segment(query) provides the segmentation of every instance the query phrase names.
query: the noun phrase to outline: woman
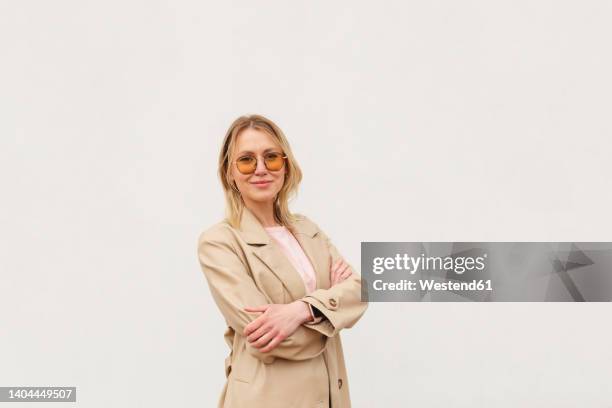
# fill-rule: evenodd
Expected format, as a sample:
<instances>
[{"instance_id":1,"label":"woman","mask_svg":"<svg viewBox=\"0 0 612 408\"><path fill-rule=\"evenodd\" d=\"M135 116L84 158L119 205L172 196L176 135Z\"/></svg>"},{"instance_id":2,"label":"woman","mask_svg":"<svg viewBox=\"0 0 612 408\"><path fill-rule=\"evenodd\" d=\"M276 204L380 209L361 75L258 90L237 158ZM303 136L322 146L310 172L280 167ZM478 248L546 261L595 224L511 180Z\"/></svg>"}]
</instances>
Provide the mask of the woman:
<instances>
[{"instance_id":1,"label":"woman","mask_svg":"<svg viewBox=\"0 0 612 408\"><path fill-rule=\"evenodd\" d=\"M270 120L257 114L236 119L227 131L219 158L219 174L225 193L227 207L226 218L199 234L198 257L212 295L227 324L225 339L232 351L225 361L226 382L219 401L219 407L262 408L350 407L349 389L340 335L340 330L352 327L366 311L367 303L361 301L361 279L343 259L326 234L306 216L289 213L288 200L297 190L302 174L283 132Z\"/></svg>"}]
</instances>

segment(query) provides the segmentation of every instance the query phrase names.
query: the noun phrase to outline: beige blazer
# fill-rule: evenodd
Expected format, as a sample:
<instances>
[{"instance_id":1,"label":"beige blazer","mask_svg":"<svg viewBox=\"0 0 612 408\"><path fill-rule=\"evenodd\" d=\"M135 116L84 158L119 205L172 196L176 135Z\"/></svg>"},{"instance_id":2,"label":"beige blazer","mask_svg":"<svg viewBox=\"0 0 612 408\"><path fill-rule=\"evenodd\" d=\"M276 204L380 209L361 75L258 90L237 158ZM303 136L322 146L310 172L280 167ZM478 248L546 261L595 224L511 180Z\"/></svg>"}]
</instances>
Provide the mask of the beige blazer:
<instances>
[{"instance_id":1,"label":"beige blazer","mask_svg":"<svg viewBox=\"0 0 612 408\"><path fill-rule=\"evenodd\" d=\"M301 214L296 214L301 220L292 224L296 238L312 263L317 277L316 290L308 295L301 277L252 212L245 206L239 230L234 228L224 220L212 226L200 234L198 242L198 258L212 295L227 324L224 337L231 350L225 361L226 382L220 396L218 407L229 408L318 408L327 407L350 408L349 388L340 334L342 330L353 326L367 309L368 304L361 301L361 278L354 269L351 277L330 288L330 265L341 255L324 232L313 222ZM305 323L270 352L262 353L251 345L242 334L245 326L261 314L243 311L243 307L273 303L288 303L300 298L320 310L326 317L318 323Z\"/></svg>"}]
</instances>

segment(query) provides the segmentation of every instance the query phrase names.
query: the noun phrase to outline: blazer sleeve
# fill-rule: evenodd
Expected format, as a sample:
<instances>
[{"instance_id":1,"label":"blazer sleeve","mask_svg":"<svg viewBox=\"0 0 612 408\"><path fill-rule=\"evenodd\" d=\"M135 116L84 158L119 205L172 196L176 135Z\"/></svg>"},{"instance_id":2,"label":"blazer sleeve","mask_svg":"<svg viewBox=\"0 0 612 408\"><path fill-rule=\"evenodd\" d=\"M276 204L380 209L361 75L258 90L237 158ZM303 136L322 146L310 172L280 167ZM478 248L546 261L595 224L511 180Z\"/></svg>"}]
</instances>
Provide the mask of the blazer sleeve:
<instances>
[{"instance_id":1,"label":"blazer sleeve","mask_svg":"<svg viewBox=\"0 0 612 408\"><path fill-rule=\"evenodd\" d=\"M361 302L361 279L360 275L356 273L354 268L349 263L349 266L353 272L350 277L328 289L318 289L312 292L301 299L319 310L325 318L318 321L304 323L303 325L328 337L335 336L343 329L352 327L361 317L365 312L368 306L368 302ZM331 260L330 266L338 259L343 258L328 236L319 228L318 228L329 249Z\"/></svg>"},{"instance_id":2,"label":"blazer sleeve","mask_svg":"<svg viewBox=\"0 0 612 408\"><path fill-rule=\"evenodd\" d=\"M228 325L235 331L236 335L243 336L245 326L262 314L244 311L243 307L267 304L270 303L255 284L246 267L231 243L231 239L215 231L214 234L203 232L198 239L198 256L201 268L207 280L213 298ZM286 338L271 351L264 354L245 340L246 347L248 352L266 364L270 364L277 358L292 360L304 360L316 357L326 349L327 338L319 333L300 325L294 333Z\"/></svg>"}]
</instances>

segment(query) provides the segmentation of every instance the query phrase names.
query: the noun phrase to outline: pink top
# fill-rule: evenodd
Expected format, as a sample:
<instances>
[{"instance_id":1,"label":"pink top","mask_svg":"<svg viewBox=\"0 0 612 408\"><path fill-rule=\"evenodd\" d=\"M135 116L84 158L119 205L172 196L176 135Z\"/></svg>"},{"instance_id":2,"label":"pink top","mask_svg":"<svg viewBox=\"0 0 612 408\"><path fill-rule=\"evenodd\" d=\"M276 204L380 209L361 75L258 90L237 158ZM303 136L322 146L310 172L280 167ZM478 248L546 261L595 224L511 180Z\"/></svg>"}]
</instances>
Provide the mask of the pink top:
<instances>
[{"instance_id":1,"label":"pink top","mask_svg":"<svg viewBox=\"0 0 612 408\"><path fill-rule=\"evenodd\" d=\"M272 238L274 238L291 263L301 276L305 284L306 294L308 294L316 289L316 277L315 272L308 258L299 243L291 232L284 226L277 226L275 227L265 227L266 230Z\"/></svg>"}]
</instances>

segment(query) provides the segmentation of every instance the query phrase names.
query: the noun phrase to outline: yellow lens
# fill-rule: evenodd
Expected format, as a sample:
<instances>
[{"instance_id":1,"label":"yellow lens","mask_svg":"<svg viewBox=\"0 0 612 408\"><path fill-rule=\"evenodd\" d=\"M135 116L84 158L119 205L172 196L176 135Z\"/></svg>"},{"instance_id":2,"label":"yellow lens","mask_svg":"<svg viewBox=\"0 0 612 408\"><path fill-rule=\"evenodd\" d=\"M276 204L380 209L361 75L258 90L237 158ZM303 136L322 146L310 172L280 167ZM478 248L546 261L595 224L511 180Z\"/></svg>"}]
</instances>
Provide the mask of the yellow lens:
<instances>
[{"instance_id":1,"label":"yellow lens","mask_svg":"<svg viewBox=\"0 0 612 408\"><path fill-rule=\"evenodd\" d=\"M247 156L239 158L236 162L237 164L237 169L243 174L249 174L254 172L256 168L256 162L255 158Z\"/></svg>"},{"instance_id":2,"label":"yellow lens","mask_svg":"<svg viewBox=\"0 0 612 408\"><path fill-rule=\"evenodd\" d=\"M284 162L284 159L281 154L275 153L271 153L266 155L264 159L265 161L266 168L271 171L276 171L280 170L283 166Z\"/></svg>"}]
</instances>

